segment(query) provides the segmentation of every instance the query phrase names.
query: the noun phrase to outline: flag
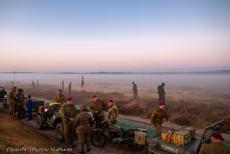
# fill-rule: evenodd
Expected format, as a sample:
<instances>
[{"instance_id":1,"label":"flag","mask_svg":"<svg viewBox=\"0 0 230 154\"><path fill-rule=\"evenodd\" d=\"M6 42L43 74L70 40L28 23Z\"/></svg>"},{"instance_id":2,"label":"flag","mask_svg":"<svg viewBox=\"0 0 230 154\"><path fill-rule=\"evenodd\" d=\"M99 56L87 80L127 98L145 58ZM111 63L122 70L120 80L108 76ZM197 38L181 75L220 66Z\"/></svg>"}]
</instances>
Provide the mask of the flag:
<instances>
[{"instance_id":1,"label":"flag","mask_svg":"<svg viewBox=\"0 0 230 154\"><path fill-rule=\"evenodd\" d=\"M64 79L62 82L62 90L64 93Z\"/></svg>"},{"instance_id":2,"label":"flag","mask_svg":"<svg viewBox=\"0 0 230 154\"><path fill-rule=\"evenodd\" d=\"M81 84L81 88L85 87L84 86L84 77L82 76Z\"/></svg>"},{"instance_id":3,"label":"flag","mask_svg":"<svg viewBox=\"0 0 230 154\"><path fill-rule=\"evenodd\" d=\"M72 83L71 80L68 87L69 95L70 97L71 95L71 93Z\"/></svg>"}]
</instances>

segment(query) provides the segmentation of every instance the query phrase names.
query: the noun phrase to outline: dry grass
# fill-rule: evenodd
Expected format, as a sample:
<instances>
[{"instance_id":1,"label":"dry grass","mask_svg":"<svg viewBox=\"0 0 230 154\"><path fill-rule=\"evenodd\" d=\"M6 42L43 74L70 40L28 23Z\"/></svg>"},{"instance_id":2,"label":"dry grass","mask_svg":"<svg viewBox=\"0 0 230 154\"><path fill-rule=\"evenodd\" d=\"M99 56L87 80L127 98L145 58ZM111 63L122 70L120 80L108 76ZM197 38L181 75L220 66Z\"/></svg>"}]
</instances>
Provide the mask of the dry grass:
<instances>
[{"instance_id":1,"label":"dry grass","mask_svg":"<svg viewBox=\"0 0 230 154\"><path fill-rule=\"evenodd\" d=\"M42 148L46 148L55 147L55 143L54 145L48 138L44 137L39 134L34 130L29 127L22 124L17 120L16 121L14 117L7 115L9 114L0 113L0 123L1 121L0 130L0 153L2 154L6 153L10 154L13 153L24 154L31 153L44 154L44 152L34 152L30 151L31 148L35 148L37 149ZM13 152L10 150L11 148L16 149L20 149L25 148L26 152L23 151L19 152ZM58 152L52 152L52 154L61 154Z\"/></svg>"},{"instance_id":2,"label":"dry grass","mask_svg":"<svg viewBox=\"0 0 230 154\"><path fill-rule=\"evenodd\" d=\"M193 127L203 128L209 124L216 121L221 119L225 119L225 123L224 132L230 133L230 111L229 113L230 105L230 90L226 91L227 90L187 87L178 87L174 88L166 88L166 101L167 109L170 115L170 121L182 125L195 126ZM75 102L89 104L90 100L89 99L92 95L96 94L100 98L106 100L110 99L114 99L119 107L120 112L121 114L142 116L143 117L150 117L152 111L157 105L158 97L154 89L142 88L144 89L139 89L139 93L140 99L138 102L133 102L132 97L131 89L127 87L126 90L123 85L119 91L117 86L110 85L105 84L105 85L95 86L92 91L81 91L73 90L72 93ZM23 87L27 94L32 94L32 96L40 97L48 99L52 99L56 92L59 87L55 86L42 85L39 90L33 91L29 85ZM69 93L66 90L65 93Z\"/></svg>"}]
</instances>

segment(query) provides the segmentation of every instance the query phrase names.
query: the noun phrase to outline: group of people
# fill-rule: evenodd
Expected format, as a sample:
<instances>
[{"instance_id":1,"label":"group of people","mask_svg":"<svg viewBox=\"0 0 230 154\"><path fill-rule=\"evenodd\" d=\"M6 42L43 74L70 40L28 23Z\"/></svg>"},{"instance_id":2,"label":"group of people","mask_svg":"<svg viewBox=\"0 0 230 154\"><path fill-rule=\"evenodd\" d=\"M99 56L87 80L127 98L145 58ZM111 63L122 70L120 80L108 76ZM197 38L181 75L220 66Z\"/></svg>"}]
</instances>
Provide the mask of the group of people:
<instances>
[{"instance_id":1,"label":"group of people","mask_svg":"<svg viewBox=\"0 0 230 154\"><path fill-rule=\"evenodd\" d=\"M161 85L158 85L157 90L157 92L159 96L159 101L161 101L165 102L165 93L164 86L165 88L165 83L161 83ZM137 84L133 81L132 84L133 98L133 100L137 101L139 99L138 92Z\"/></svg>"},{"instance_id":2,"label":"group of people","mask_svg":"<svg viewBox=\"0 0 230 154\"><path fill-rule=\"evenodd\" d=\"M92 126L95 125L96 128L101 128L102 124L106 117L104 112L107 112L107 116L109 123L114 124L116 123L116 121L118 114L118 109L113 100L111 99L107 101L109 102L105 102L101 100L95 95L91 97L91 102L89 108L84 104L80 106L80 113L77 114L77 111L75 106L74 105L71 97L68 97L66 101L65 102L65 97L61 90L59 90L57 96L55 96L54 100L62 104L60 109L59 111L63 116L64 135L65 141L67 145L74 146L73 143L73 135L71 134L73 126L78 139L80 153L83 153L88 152L92 149L90 149L89 141L88 141ZM90 110L92 114L90 114L89 110L90 108Z\"/></svg>"},{"instance_id":3,"label":"group of people","mask_svg":"<svg viewBox=\"0 0 230 154\"><path fill-rule=\"evenodd\" d=\"M71 133L73 125L74 127L74 133L76 133L78 139L80 152L82 154L91 150L88 139L93 125L97 128L101 128L102 124L106 117L106 111L107 113L107 117L110 124L114 125L117 121L118 112L118 108L112 99L110 99L106 102L100 99L95 95L91 97L91 102L88 108L85 104L81 105L80 109L80 113L77 114L76 108L71 97L66 98L62 91L63 90L58 90L58 94L54 97L54 101L62 104L59 112L63 115L64 137L67 144L73 146L73 136ZM157 108L152 112L151 117L151 123L156 132L157 136L160 136L162 131L162 124L165 118L167 122L169 117L165 107L165 91L164 89L165 83L158 86L159 102ZM20 118L25 112L23 109L26 99L23 92L23 89L15 87L13 87L8 96L9 113L13 114L17 113ZM213 132L211 135L211 144L203 144L199 153L200 154L204 154L209 153L211 154L216 151L224 151L223 142L224 140L221 134L217 132ZM33 104L30 94L29 96L26 105L28 109L28 119L32 121L32 112ZM134 98L138 100L137 88L134 84Z\"/></svg>"},{"instance_id":4,"label":"group of people","mask_svg":"<svg viewBox=\"0 0 230 154\"><path fill-rule=\"evenodd\" d=\"M8 102L7 100L9 110L9 114L14 115L16 115L19 119L25 116L25 107L24 109L25 102L28 112L28 120L32 120L32 102L31 95L28 95L28 98L25 97L24 92L22 88L13 87L8 96Z\"/></svg>"}]
</instances>

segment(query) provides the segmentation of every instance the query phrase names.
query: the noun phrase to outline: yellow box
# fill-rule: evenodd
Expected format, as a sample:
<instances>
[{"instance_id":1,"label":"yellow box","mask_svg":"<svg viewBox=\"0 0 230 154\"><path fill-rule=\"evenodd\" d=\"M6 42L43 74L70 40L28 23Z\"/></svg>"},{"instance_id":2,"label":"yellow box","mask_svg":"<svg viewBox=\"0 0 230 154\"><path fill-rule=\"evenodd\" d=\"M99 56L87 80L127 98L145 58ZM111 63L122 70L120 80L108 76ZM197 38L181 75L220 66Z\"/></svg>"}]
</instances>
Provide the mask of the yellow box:
<instances>
[{"instance_id":1,"label":"yellow box","mask_svg":"<svg viewBox=\"0 0 230 154\"><path fill-rule=\"evenodd\" d=\"M173 139L174 137L174 144L180 145L184 145L190 142L191 141L190 137L190 133L186 131L176 131L174 134Z\"/></svg>"}]
</instances>

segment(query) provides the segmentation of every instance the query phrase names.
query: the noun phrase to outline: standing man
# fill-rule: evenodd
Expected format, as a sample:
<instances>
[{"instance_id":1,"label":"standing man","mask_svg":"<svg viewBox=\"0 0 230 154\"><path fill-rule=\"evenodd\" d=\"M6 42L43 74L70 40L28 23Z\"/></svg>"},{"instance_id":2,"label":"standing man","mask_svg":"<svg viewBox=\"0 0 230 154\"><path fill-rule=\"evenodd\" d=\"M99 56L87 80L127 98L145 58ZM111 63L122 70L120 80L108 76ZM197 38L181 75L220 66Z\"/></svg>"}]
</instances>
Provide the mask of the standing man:
<instances>
[{"instance_id":1,"label":"standing man","mask_svg":"<svg viewBox=\"0 0 230 154\"><path fill-rule=\"evenodd\" d=\"M162 127L163 119L169 120L168 119L168 115L166 111L165 110L165 105L162 101L160 102L159 103L159 107L154 111L153 112L151 116L151 123L155 129L157 136L160 136L161 135Z\"/></svg>"},{"instance_id":2,"label":"standing man","mask_svg":"<svg viewBox=\"0 0 230 154\"><path fill-rule=\"evenodd\" d=\"M211 135L211 143L209 144L203 144L200 149L199 154L229 154L230 152L230 148L227 147L223 144L224 140L221 134L217 132L213 132Z\"/></svg>"},{"instance_id":3,"label":"standing man","mask_svg":"<svg viewBox=\"0 0 230 154\"><path fill-rule=\"evenodd\" d=\"M133 88L133 98L134 100L138 100L138 92L136 83L134 81L132 82Z\"/></svg>"},{"instance_id":4,"label":"standing man","mask_svg":"<svg viewBox=\"0 0 230 154\"><path fill-rule=\"evenodd\" d=\"M158 86L159 102L162 101L165 103L165 93L164 86L165 88L165 83L162 83L162 84Z\"/></svg>"},{"instance_id":5,"label":"standing man","mask_svg":"<svg viewBox=\"0 0 230 154\"><path fill-rule=\"evenodd\" d=\"M31 121L32 119L32 112L33 104L32 100L31 95L28 95L27 107L28 111L28 120Z\"/></svg>"},{"instance_id":6,"label":"standing man","mask_svg":"<svg viewBox=\"0 0 230 154\"><path fill-rule=\"evenodd\" d=\"M24 89L20 88L19 87L18 92L16 95L15 99L16 103L15 102L16 108L16 110L18 118L20 119L24 117L25 113L24 104L25 106L25 97L23 91L23 90Z\"/></svg>"},{"instance_id":7,"label":"standing man","mask_svg":"<svg viewBox=\"0 0 230 154\"><path fill-rule=\"evenodd\" d=\"M86 106L85 105L81 105L80 112L76 117L75 119L77 127L76 130L77 138L78 136L78 141L80 145L80 151L78 151L82 154L86 153L85 152L89 152L91 149L89 143L89 135L91 131L91 127L90 127L92 123L92 119L90 115ZM86 148L86 151L85 150Z\"/></svg>"},{"instance_id":8,"label":"standing man","mask_svg":"<svg viewBox=\"0 0 230 154\"><path fill-rule=\"evenodd\" d=\"M108 108L109 106L108 111L108 118L110 123L115 124L116 124L117 119L116 121L118 114L118 109L116 105L115 105L113 100L110 99L108 102Z\"/></svg>"},{"instance_id":9,"label":"standing man","mask_svg":"<svg viewBox=\"0 0 230 154\"><path fill-rule=\"evenodd\" d=\"M91 99L92 103L91 101L90 109L93 114L96 124L96 128L100 128L101 126L102 121L104 121L104 116L105 118L104 112L106 109L106 105L101 99L100 101L96 95L94 95Z\"/></svg>"},{"instance_id":10,"label":"standing man","mask_svg":"<svg viewBox=\"0 0 230 154\"><path fill-rule=\"evenodd\" d=\"M72 99L73 98L69 97L66 102L61 109L62 110L61 113L63 114L64 134L65 141L67 145L73 146L73 136L72 132L73 132L72 128L75 116L76 116L76 109L73 103L72 104Z\"/></svg>"},{"instance_id":11,"label":"standing man","mask_svg":"<svg viewBox=\"0 0 230 154\"><path fill-rule=\"evenodd\" d=\"M65 101L65 97L63 93L62 94L62 90L58 90L58 94L54 97L54 101L56 101L58 103L64 103Z\"/></svg>"},{"instance_id":12,"label":"standing man","mask_svg":"<svg viewBox=\"0 0 230 154\"><path fill-rule=\"evenodd\" d=\"M13 88L10 92L8 98L9 112L9 114L13 114L13 113L15 110L15 100L17 89L17 87L13 87Z\"/></svg>"}]
</instances>

